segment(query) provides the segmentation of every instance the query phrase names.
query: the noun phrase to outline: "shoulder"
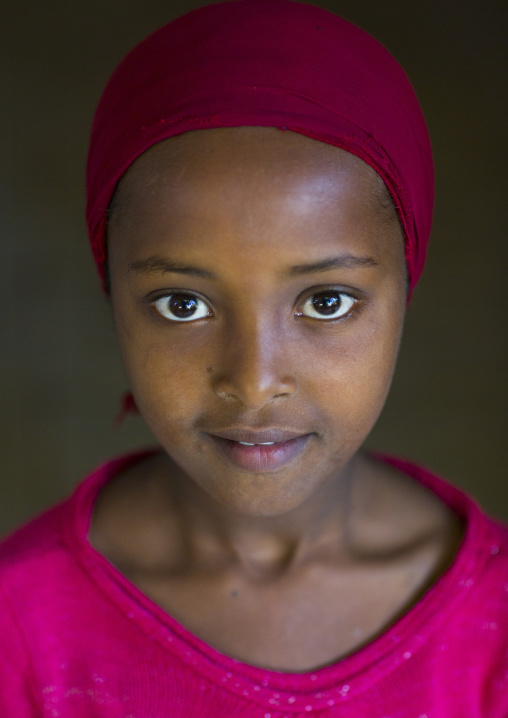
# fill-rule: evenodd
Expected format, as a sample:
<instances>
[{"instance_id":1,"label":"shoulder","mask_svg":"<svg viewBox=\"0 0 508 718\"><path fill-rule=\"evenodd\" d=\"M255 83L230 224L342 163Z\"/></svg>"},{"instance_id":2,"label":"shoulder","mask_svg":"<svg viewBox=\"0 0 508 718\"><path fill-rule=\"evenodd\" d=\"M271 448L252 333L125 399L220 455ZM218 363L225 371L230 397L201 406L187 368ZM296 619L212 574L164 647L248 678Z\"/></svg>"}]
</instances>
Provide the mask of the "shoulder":
<instances>
[{"instance_id":1,"label":"shoulder","mask_svg":"<svg viewBox=\"0 0 508 718\"><path fill-rule=\"evenodd\" d=\"M38 642L41 636L55 633L57 620L61 620L68 613L69 594L85 594L86 575L67 539L67 527L72 514L73 504L72 497L31 521L3 540L0 546L0 632L13 651L15 646L18 653L27 650L30 654L33 641ZM0 657L1 673L9 661L8 653Z\"/></svg>"},{"instance_id":2,"label":"shoulder","mask_svg":"<svg viewBox=\"0 0 508 718\"><path fill-rule=\"evenodd\" d=\"M48 612L60 610L59 597L61 593L62 577L69 579L69 568L73 562L63 538L63 528L69 504L64 502L31 521L0 542L0 632L2 636L0 643L0 705L4 706L15 694L20 700L15 702L16 710L27 700L34 679L31 644L33 637L46 626L49 631ZM20 710L19 714L26 714ZM3 689L7 690L6 696Z\"/></svg>"},{"instance_id":3,"label":"shoulder","mask_svg":"<svg viewBox=\"0 0 508 718\"><path fill-rule=\"evenodd\" d=\"M411 515L419 512L423 521L429 521L429 527L436 527L451 517L463 525L465 534L472 534L476 540L485 539L492 532L506 540L508 533L508 526L486 514L474 499L464 490L440 477L429 469L405 459L372 452L367 459L376 465L377 476L382 476L382 490L387 502L397 510L402 506Z\"/></svg>"},{"instance_id":4,"label":"shoulder","mask_svg":"<svg viewBox=\"0 0 508 718\"><path fill-rule=\"evenodd\" d=\"M46 565L51 565L54 555L62 550L62 533L65 516L69 508L67 501L52 508L15 531L0 542L0 585L17 575L28 578L33 570Z\"/></svg>"},{"instance_id":5,"label":"shoulder","mask_svg":"<svg viewBox=\"0 0 508 718\"><path fill-rule=\"evenodd\" d=\"M448 594L443 601L465 589L464 595L494 604L508 630L508 527L501 522L487 515L467 493L419 465L393 457L374 455L369 458L376 463L376 479L371 484L374 509L370 511L370 542L379 552L387 547L398 548L411 541L434 547L438 560L428 585L433 586L439 575L447 574L446 586ZM376 516L382 517L378 522L381 528L376 527ZM434 588L438 589L444 584L441 580ZM466 590L475 586L473 591Z\"/></svg>"},{"instance_id":6,"label":"shoulder","mask_svg":"<svg viewBox=\"0 0 508 718\"><path fill-rule=\"evenodd\" d=\"M427 578L431 583L453 559L463 538L466 520L465 513L457 504L453 505L443 498L443 492L437 491L419 475L417 466L394 458L378 454L366 454L359 466L364 480L357 483L357 489L353 496L353 506L359 509L358 535L361 539L365 550L373 555L383 556L398 555L419 556L418 561L428 562L430 572Z\"/></svg>"},{"instance_id":7,"label":"shoulder","mask_svg":"<svg viewBox=\"0 0 508 718\"><path fill-rule=\"evenodd\" d=\"M424 468L409 462L393 458L380 458L407 479L411 479L418 487L440 503L462 526L461 536L450 562L439 579L431 585L419 605L420 615L424 617L421 634L426 636L429 676L435 672L455 676L457 702L465 695L481 695L481 716L508 716L508 527L498 520L487 515L467 493ZM438 510L435 527L438 532L442 524Z\"/></svg>"},{"instance_id":8,"label":"shoulder","mask_svg":"<svg viewBox=\"0 0 508 718\"><path fill-rule=\"evenodd\" d=\"M174 470L173 462L162 452L152 452L139 461L126 466L117 474L117 478L102 489L94 504L91 519L89 537L90 544L111 563L125 573L166 570L182 560L182 544L179 507L172 490L172 482L168 480Z\"/></svg>"},{"instance_id":9,"label":"shoulder","mask_svg":"<svg viewBox=\"0 0 508 718\"><path fill-rule=\"evenodd\" d=\"M504 565L504 561L508 559L508 526L500 520L490 516L484 511L474 498L464 490L438 476L428 469L408 461L390 457L382 457L385 462L401 474L412 479L415 484L429 496L457 518L464 525L464 536L461 545L461 550L472 555L478 554L484 557L493 557L487 562L488 566Z\"/></svg>"},{"instance_id":10,"label":"shoulder","mask_svg":"<svg viewBox=\"0 0 508 718\"><path fill-rule=\"evenodd\" d=\"M0 542L0 594L4 595L11 590L16 596L18 602L21 595L39 597L55 583L60 585L65 572L76 566L75 558L86 535L93 503L102 486L108 483L126 466L136 461L140 453L114 459L98 467L83 480L69 497L43 513L15 531Z\"/></svg>"},{"instance_id":11,"label":"shoulder","mask_svg":"<svg viewBox=\"0 0 508 718\"><path fill-rule=\"evenodd\" d=\"M460 539L447 572L454 579L458 594L465 588L464 595L469 599L463 603L464 615L475 605L478 610L477 616L486 615L487 606L498 615L504 627L504 640L508 640L508 527L501 521L486 514L473 498L461 489L439 477L427 469L407 461L389 457L381 457L381 460L394 469L405 479L409 478L417 487L416 498L424 492L438 507L437 511L431 511L429 516L435 516L428 525L439 531L439 527L446 524L446 516L452 516L454 521L460 523L461 529ZM486 626L486 618L481 624Z\"/></svg>"}]
</instances>

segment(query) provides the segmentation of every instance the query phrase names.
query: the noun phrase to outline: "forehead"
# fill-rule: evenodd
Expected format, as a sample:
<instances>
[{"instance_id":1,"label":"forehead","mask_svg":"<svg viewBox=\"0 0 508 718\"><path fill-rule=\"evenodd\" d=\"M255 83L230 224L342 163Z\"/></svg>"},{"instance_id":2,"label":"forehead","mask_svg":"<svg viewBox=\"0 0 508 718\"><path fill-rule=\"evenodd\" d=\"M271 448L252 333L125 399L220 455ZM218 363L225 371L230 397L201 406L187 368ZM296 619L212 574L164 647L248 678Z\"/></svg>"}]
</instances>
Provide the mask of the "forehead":
<instances>
[{"instance_id":1,"label":"forehead","mask_svg":"<svg viewBox=\"0 0 508 718\"><path fill-rule=\"evenodd\" d=\"M275 242L281 251L318 249L320 243L333 244L340 236L346 251L355 251L361 243L380 248L396 236L398 252L402 246L400 227L388 193L381 179L374 170L359 158L344 150L295 133L269 128L240 127L196 131L163 141L148 150L130 167L120 184L111 211L109 238L115 243L115 235L120 236L125 251L145 251L170 239L172 249L199 247L200 251L229 241L229 247L265 247Z\"/></svg>"},{"instance_id":2,"label":"forehead","mask_svg":"<svg viewBox=\"0 0 508 718\"><path fill-rule=\"evenodd\" d=\"M130 205L147 201L162 191L182 194L185 190L210 191L229 179L238 192L252 192L261 181L265 188L281 188L304 197L306 189L336 185L348 184L355 193L365 199L377 200L378 209L385 209L385 215L393 215L393 205L383 181L371 167L354 155L344 150L290 131L281 131L275 128L235 127L202 130L187 133L161 142L149 149L134 162L120 181L112 206L114 212L126 211Z\"/></svg>"}]
</instances>

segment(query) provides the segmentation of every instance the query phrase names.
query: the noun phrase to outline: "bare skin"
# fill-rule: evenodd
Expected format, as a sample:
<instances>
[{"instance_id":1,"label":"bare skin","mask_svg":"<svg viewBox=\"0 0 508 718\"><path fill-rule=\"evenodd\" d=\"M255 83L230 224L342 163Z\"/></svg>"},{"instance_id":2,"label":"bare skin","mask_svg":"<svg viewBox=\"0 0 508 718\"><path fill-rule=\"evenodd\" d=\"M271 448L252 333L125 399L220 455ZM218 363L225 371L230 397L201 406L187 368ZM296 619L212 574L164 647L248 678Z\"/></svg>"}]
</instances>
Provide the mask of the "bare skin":
<instances>
[{"instance_id":1,"label":"bare skin","mask_svg":"<svg viewBox=\"0 0 508 718\"><path fill-rule=\"evenodd\" d=\"M363 455L359 449L383 407L393 373L404 318L406 289L403 244L397 217L386 207L375 171L347 152L300 136L271 129L237 128L192 132L157 145L138 159L123 178L108 234L113 309L122 351L137 404L164 451L128 469L103 491L95 507L90 542L147 595L203 640L225 653L252 664L283 671L306 671L331 663L368 643L408 609L451 562L461 538L459 520L430 493L383 463ZM269 447L241 445L273 442Z\"/></svg>"}]
</instances>

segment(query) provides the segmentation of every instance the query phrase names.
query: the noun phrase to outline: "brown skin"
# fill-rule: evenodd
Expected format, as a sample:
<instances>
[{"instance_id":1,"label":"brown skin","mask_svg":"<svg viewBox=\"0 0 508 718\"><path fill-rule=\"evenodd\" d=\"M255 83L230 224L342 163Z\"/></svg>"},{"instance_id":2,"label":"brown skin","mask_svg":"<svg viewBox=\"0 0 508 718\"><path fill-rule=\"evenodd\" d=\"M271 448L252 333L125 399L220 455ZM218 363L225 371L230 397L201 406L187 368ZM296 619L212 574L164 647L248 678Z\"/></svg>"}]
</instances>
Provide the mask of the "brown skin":
<instances>
[{"instance_id":1,"label":"brown skin","mask_svg":"<svg viewBox=\"0 0 508 718\"><path fill-rule=\"evenodd\" d=\"M158 144L139 158L123 177L109 229L109 254L113 310L121 347L137 406L165 451L131 468L105 489L96 504L90 542L157 603L204 640L241 660L279 670L304 672L334 661L371 640L408 608L448 565L461 538L460 523L434 496L385 465L358 452L383 407L394 369L406 306L405 264L400 226L375 172L352 154L296 134L268 128L233 128L194 132ZM309 436L299 454L275 471L246 471L230 461L209 435L274 428ZM202 299L203 318L185 322L173 321L157 312L153 302L178 290ZM355 299L342 318L332 319L309 316L307 299L326 289ZM296 273L293 268L347 255L370 261ZM207 271L213 278L163 268L160 260Z\"/></svg>"}]
</instances>

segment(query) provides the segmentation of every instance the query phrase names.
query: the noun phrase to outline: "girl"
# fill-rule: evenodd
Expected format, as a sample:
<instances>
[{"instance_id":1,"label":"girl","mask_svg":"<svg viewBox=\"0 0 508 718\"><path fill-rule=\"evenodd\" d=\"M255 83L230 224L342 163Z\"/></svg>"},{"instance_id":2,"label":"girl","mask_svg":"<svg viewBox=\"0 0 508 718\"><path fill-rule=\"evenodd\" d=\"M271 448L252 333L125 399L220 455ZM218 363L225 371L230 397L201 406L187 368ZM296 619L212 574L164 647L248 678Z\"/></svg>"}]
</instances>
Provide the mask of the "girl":
<instances>
[{"instance_id":1,"label":"girl","mask_svg":"<svg viewBox=\"0 0 508 718\"><path fill-rule=\"evenodd\" d=\"M505 718L508 714L507 530L484 516L467 496L420 468L392 458L364 453L360 448L383 407L393 373L407 302L422 271L431 222L433 189L430 145L420 109L403 70L371 36L323 10L287 0L242 0L200 8L154 33L127 56L108 84L96 114L89 153L88 221L94 257L112 308L135 404L160 443L160 448L111 461L88 477L71 497L3 542L1 557L2 626L0 704L3 716L34 716L146 718L240 715L259 718L314 716Z\"/></svg>"}]
</instances>

